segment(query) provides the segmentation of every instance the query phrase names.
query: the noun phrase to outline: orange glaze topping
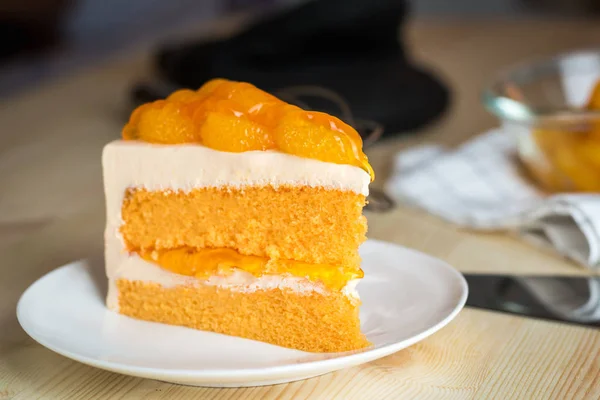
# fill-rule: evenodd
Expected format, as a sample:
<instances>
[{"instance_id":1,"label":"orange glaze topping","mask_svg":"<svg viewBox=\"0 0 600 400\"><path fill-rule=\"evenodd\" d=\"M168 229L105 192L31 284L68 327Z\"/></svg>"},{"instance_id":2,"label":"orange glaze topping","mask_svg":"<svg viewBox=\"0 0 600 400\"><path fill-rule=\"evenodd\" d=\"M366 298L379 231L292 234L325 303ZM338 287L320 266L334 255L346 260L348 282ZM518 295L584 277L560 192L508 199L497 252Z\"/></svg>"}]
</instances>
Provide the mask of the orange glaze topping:
<instances>
[{"instance_id":1,"label":"orange glaze topping","mask_svg":"<svg viewBox=\"0 0 600 400\"><path fill-rule=\"evenodd\" d=\"M256 150L275 150L294 155L333 163L353 165L364 169L374 180L374 172L362 150L362 140L357 131L337 118L321 112L306 111L282 101L250 84L219 79L215 79L206 83L197 91L185 89L174 92L166 99L142 105L132 113L129 121L123 129L122 136L124 140L141 140L152 143L169 144L198 143L216 150L231 152L242 152Z\"/></svg>"},{"instance_id":2,"label":"orange glaze topping","mask_svg":"<svg viewBox=\"0 0 600 400\"><path fill-rule=\"evenodd\" d=\"M245 271L257 277L265 275L279 275L287 273L297 277L303 277L315 282L321 281L326 287L332 290L341 290L349 280L363 278L363 271L359 269L352 269L327 265L311 264L288 260L270 260L266 258L255 256L243 255L231 249L206 249L179 248L170 250L140 251L140 255L143 259L155 263L164 269L181 275L192 276L203 279L216 275L228 276L237 269Z\"/></svg>"}]
</instances>

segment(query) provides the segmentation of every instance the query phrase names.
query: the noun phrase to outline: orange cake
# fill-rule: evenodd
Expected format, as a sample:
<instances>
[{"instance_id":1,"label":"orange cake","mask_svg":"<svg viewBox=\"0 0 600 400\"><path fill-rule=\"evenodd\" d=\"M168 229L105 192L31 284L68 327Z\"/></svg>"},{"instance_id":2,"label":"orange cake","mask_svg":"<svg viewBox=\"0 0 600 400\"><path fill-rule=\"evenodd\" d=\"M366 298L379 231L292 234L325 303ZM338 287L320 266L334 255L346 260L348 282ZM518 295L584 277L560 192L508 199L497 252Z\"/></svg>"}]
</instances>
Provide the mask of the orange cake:
<instances>
[{"instance_id":1,"label":"orange cake","mask_svg":"<svg viewBox=\"0 0 600 400\"><path fill-rule=\"evenodd\" d=\"M107 217L105 236L106 268L109 284L107 303L110 309L135 318L227 334L312 352L335 352L362 348L369 344L361 332L358 313L360 302L355 288L362 276L358 247L365 240L366 224L362 211L373 174L356 131L338 119L322 113L305 111L283 102L249 84L213 79L197 91L181 90L164 99L135 109L123 131L123 138L106 145L103 156Z\"/></svg>"}]
</instances>

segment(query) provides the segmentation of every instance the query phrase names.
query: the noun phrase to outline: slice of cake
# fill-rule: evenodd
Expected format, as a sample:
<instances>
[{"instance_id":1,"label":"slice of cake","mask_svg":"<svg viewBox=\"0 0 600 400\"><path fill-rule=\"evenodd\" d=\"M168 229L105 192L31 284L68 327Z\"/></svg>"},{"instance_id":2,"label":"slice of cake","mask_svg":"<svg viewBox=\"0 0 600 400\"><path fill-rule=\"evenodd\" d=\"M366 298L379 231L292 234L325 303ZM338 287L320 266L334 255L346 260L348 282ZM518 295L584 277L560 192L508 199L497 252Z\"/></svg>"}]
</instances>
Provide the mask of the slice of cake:
<instances>
[{"instance_id":1,"label":"slice of cake","mask_svg":"<svg viewBox=\"0 0 600 400\"><path fill-rule=\"evenodd\" d=\"M197 91L181 90L166 99L142 106L135 110L123 131L123 139L108 144L103 151L103 161L107 214L105 237L107 275L109 280L108 307L131 317L243 337L306 351L333 352L362 348L369 344L360 330L359 309L360 302L355 287L362 276L358 247L365 240L366 224L362 211L373 174L356 131L338 119L322 113L305 111L281 101L249 84L213 79Z\"/></svg>"}]
</instances>

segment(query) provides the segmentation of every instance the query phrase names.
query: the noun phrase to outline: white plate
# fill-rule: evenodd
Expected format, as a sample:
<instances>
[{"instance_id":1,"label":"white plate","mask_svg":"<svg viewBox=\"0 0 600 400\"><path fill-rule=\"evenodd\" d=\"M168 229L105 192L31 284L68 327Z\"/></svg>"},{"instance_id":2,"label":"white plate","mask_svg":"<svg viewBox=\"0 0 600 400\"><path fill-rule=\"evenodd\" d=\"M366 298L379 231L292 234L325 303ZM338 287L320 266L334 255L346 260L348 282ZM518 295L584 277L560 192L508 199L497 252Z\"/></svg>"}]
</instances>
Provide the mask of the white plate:
<instances>
[{"instance_id":1,"label":"white plate","mask_svg":"<svg viewBox=\"0 0 600 400\"><path fill-rule=\"evenodd\" d=\"M124 374L190 385L222 387L256 386L300 380L368 362L401 350L429 336L450 322L464 306L468 291L467 284L461 274L445 263L429 256L390 243L369 240L361 248L365 278L357 287L363 302L360 313L363 331L374 346L359 351L339 353L307 353L245 339L185 328L135 320L107 310L104 304L106 281L102 259L78 261L52 271L30 286L21 297L17 307L17 317L24 330L36 341L59 354L92 366Z\"/></svg>"}]
</instances>

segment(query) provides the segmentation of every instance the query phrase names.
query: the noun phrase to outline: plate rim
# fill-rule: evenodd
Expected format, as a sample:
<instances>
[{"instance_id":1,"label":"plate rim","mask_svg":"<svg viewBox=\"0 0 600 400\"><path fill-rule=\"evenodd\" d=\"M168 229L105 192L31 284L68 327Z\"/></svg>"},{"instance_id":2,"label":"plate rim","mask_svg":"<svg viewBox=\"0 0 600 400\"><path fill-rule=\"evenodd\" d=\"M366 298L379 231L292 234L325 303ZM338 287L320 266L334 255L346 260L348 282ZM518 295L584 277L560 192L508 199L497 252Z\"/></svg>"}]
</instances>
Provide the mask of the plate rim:
<instances>
[{"instance_id":1,"label":"plate rim","mask_svg":"<svg viewBox=\"0 0 600 400\"><path fill-rule=\"evenodd\" d=\"M240 379L252 379L270 378L274 375L293 373L318 374L363 364L389 355L408 347L434 334L450 323L465 306L469 291L467 282L462 273L443 260L424 253L395 243L373 239L369 239L364 243L397 247L403 251L422 258L426 258L438 264L451 273L461 290L460 297L449 313L442 319L427 329L408 339L371 349L367 348L353 351L337 353L341 356L319 360L307 361L284 365L255 368L224 369L199 369L195 370L185 369L145 367L94 358L59 348L34 335L22 324L23 302L27 294L39 283L51 275L68 268L73 268L92 259L92 257L82 258L63 265L48 272L30 284L20 297L16 309L17 319L22 329L36 342L54 352L68 358L81 363L102 369L126 374L147 377L158 377L162 380L169 379Z\"/></svg>"}]
</instances>

